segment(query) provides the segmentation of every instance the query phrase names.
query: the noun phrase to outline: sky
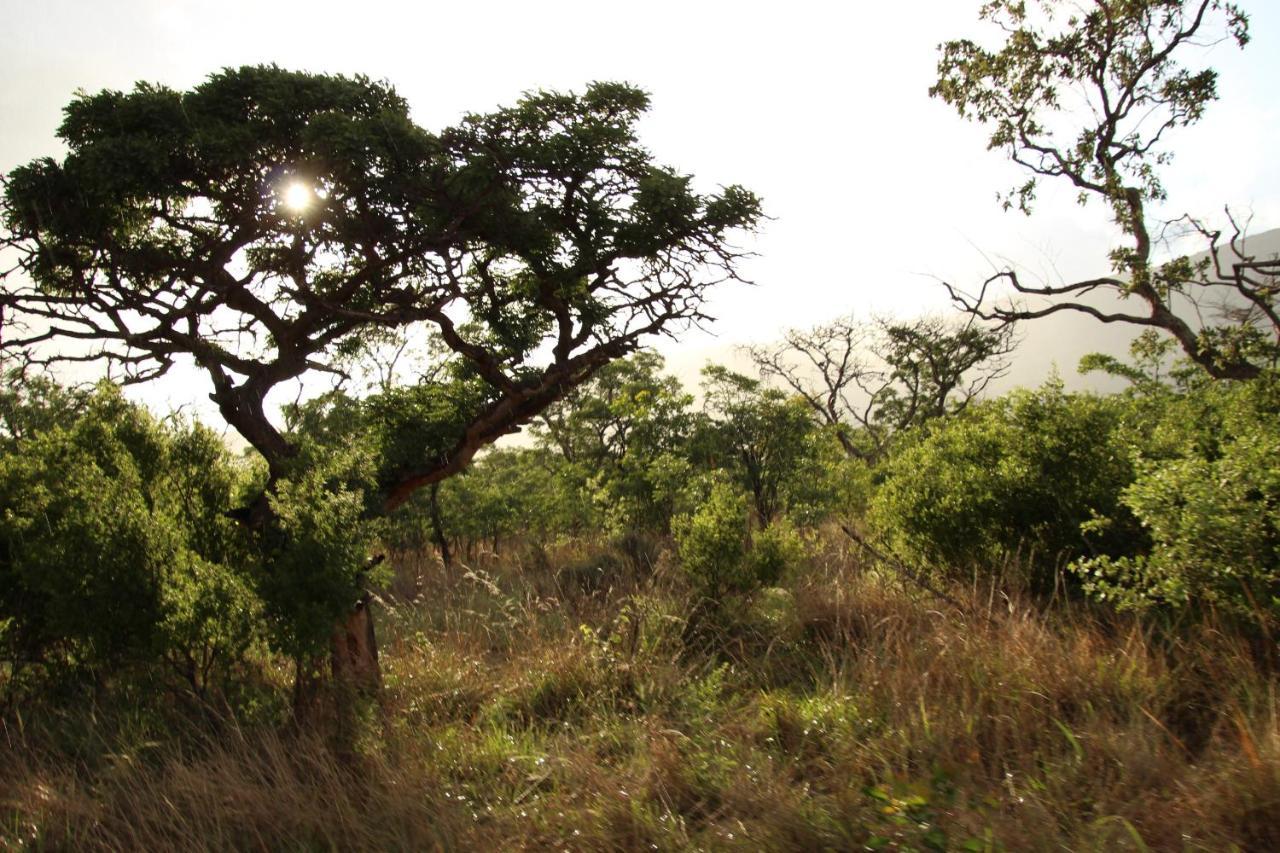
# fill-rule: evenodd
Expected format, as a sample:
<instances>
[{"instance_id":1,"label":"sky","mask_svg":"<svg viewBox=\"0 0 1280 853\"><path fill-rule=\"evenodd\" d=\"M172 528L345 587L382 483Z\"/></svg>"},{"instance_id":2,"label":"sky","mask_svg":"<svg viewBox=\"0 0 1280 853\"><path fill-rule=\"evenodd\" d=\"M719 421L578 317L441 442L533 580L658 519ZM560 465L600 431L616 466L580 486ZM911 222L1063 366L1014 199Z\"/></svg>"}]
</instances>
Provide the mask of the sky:
<instances>
[{"instance_id":1,"label":"sky","mask_svg":"<svg viewBox=\"0 0 1280 853\"><path fill-rule=\"evenodd\" d=\"M626 80L651 92L653 106L640 127L641 140L660 161L692 175L702 190L737 182L760 194L770 220L741 246L757 254L742 270L755 284L723 286L708 303L716 324L659 347L686 378L708 356L725 358L736 344L774 340L784 327L813 325L844 314L909 316L948 308L939 280L974 284L1006 262L1052 279L1104 274L1116 232L1101 206L1077 207L1070 192L1045 187L1033 218L1000 211L994 193L1017 182L1021 173L986 147L985 132L926 94L934 78L939 42L991 34L977 21L978 0L920 0L910 3L603 2L265 2L173 0L0 0L5 37L0 56L0 170L62 150L55 134L62 109L77 90L126 89L141 80L187 89L219 68L262 63L315 72L359 73L391 82L410 103L416 122L434 131L538 89L579 89L592 80ZM1254 231L1280 227L1280 159L1275 156L1280 120L1280 1L1246 0L1253 40L1243 52L1223 43L1206 50L1205 60L1220 71L1219 97L1202 123L1170 138L1177 157L1164 173L1172 212L1214 216L1227 204L1253 215ZM1087 352L1095 330L1086 324L1020 356L1021 377L1059 362L1064 374L1072 373L1071 346ZM146 392L148 402L176 404L204 397L196 382L179 380Z\"/></svg>"}]
</instances>

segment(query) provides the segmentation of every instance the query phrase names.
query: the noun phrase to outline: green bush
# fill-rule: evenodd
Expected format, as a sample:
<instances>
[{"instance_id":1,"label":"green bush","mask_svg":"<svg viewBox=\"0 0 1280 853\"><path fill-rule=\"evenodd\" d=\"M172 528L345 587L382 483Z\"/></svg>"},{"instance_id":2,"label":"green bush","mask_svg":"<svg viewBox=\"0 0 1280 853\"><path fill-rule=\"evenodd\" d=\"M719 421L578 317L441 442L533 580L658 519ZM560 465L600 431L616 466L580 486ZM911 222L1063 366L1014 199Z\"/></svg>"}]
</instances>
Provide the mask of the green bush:
<instances>
[{"instance_id":1,"label":"green bush","mask_svg":"<svg viewBox=\"0 0 1280 853\"><path fill-rule=\"evenodd\" d=\"M699 594L705 599L716 602L728 593L750 589L755 583L753 568L746 558L748 538L748 509L745 495L725 481L716 481L711 484L706 497L694 511L676 516L671 523L680 564Z\"/></svg>"},{"instance_id":2,"label":"green bush","mask_svg":"<svg viewBox=\"0 0 1280 853\"><path fill-rule=\"evenodd\" d=\"M1121 501L1149 533L1151 547L1134 556L1100 556L1074 565L1089 591L1126 609L1210 607L1268 625L1280 619L1280 440L1280 395L1272 377L1237 387L1215 385L1170 403L1138 463L1139 477L1122 492Z\"/></svg>"},{"instance_id":3,"label":"green bush","mask_svg":"<svg viewBox=\"0 0 1280 853\"><path fill-rule=\"evenodd\" d=\"M371 579L365 576L378 529L367 517L367 502L374 489L367 473L373 470L370 453L349 446L314 456L303 468L303 473L278 482L268 498L274 517L257 587L264 603L274 646L297 660L322 654L337 622L352 609Z\"/></svg>"},{"instance_id":4,"label":"green bush","mask_svg":"<svg viewBox=\"0 0 1280 853\"><path fill-rule=\"evenodd\" d=\"M131 662L170 661L200 689L216 668L238 659L254 638L256 602L246 582L246 556L227 513L240 475L216 435L198 426L162 425L140 408L126 402L115 388L104 384L86 398L77 416L62 425L48 424L19 438L11 433L0 462L0 654L16 665L39 663L109 669Z\"/></svg>"},{"instance_id":5,"label":"green bush","mask_svg":"<svg viewBox=\"0 0 1280 853\"><path fill-rule=\"evenodd\" d=\"M768 527L753 533L749 558L753 584L775 586L788 571L794 570L805 558L805 546L794 526L784 517L778 519Z\"/></svg>"},{"instance_id":6,"label":"green bush","mask_svg":"<svg viewBox=\"0 0 1280 853\"><path fill-rule=\"evenodd\" d=\"M1052 586L1055 568L1066 560L1102 554L1119 555L1131 551L1141 538L1119 495L1134 479L1129 450L1120 440L1118 431L1127 408L1124 400L1064 393L1060 383L1051 383L1036 391L1019 391L971 409L963 415L938 423L921 439L899 451L883 468L883 481L871 500L869 518L874 530L901 556L925 566L957 568L989 563L1019 552L1033 572L1029 579L1035 587ZM1094 526L1087 536L1080 526L1099 515L1113 520L1105 530Z\"/></svg>"}]
</instances>

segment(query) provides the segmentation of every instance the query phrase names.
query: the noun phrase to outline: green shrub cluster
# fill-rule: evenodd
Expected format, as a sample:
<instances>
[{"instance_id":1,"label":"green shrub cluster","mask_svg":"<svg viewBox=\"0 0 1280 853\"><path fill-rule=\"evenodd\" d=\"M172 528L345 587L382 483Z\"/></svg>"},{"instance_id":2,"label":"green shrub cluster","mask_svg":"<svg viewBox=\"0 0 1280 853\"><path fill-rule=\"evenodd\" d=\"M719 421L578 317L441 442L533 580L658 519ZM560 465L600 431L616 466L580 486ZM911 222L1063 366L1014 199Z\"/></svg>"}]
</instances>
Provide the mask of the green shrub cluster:
<instances>
[{"instance_id":1,"label":"green shrub cluster","mask_svg":"<svg viewBox=\"0 0 1280 853\"><path fill-rule=\"evenodd\" d=\"M869 521L896 553L923 566L956 569L1003 562L1016 553L1031 570L1033 586L1052 586L1054 570L1070 560L1132 548L1140 536L1119 497L1134 478L1133 461L1120 440L1125 407L1121 400L1065 393L1060 383L1050 383L1035 391L1021 391L971 408L963 415L941 422L893 456L881 471L882 482L871 500ZM1114 520L1109 528L1088 533L1080 526L1101 515Z\"/></svg>"},{"instance_id":2,"label":"green shrub cluster","mask_svg":"<svg viewBox=\"0 0 1280 853\"><path fill-rule=\"evenodd\" d=\"M13 665L40 664L107 670L132 662L169 662L201 690L215 672L235 663L258 636L260 606L250 581L251 556L226 512L245 473L230 460L219 438L204 427L177 422L164 425L123 399L117 388L104 384L83 398L75 418L19 436L10 431L0 463L0 651ZM51 401L46 394L22 402L32 422Z\"/></svg>"},{"instance_id":3,"label":"green shrub cluster","mask_svg":"<svg viewBox=\"0 0 1280 853\"><path fill-rule=\"evenodd\" d=\"M376 527L365 520L372 468L366 451L305 446L299 475L280 479L266 497L267 521L257 526L245 522L243 509L262 494L262 473L251 460L233 458L218 435L197 424L158 420L105 383L82 395L39 382L5 396L0 476L0 656L18 671L35 667L106 674L129 668L161 666L181 676L200 694L233 671L253 645L264 642L294 659L321 654L335 624L361 594Z\"/></svg>"},{"instance_id":4,"label":"green shrub cluster","mask_svg":"<svg viewBox=\"0 0 1280 853\"><path fill-rule=\"evenodd\" d=\"M1168 401L1147 445L1136 452L1137 477L1121 494L1121 504L1136 517L1150 537L1150 546L1135 554L1116 557L1100 556L1075 564L1090 592L1124 608L1218 609L1267 627L1280 620L1280 449L1280 399L1275 382L1269 379L1238 386L1210 386Z\"/></svg>"},{"instance_id":5,"label":"green shrub cluster","mask_svg":"<svg viewBox=\"0 0 1280 853\"><path fill-rule=\"evenodd\" d=\"M871 527L894 553L924 568L985 571L1016 556L1033 588L1050 589L1060 568L1088 594L1124 609L1159 609L1180 613L1220 612L1270 630L1280 617L1280 407L1280 385L1269 375L1247 383L1187 382L1184 370L1174 386L1148 378L1119 395L1067 394L1054 382L1036 391L1018 391L940 423L900 450L880 469L868 516Z\"/></svg>"},{"instance_id":6,"label":"green shrub cluster","mask_svg":"<svg viewBox=\"0 0 1280 853\"><path fill-rule=\"evenodd\" d=\"M778 584L787 571L799 565L805 557L804 545L797 530L786 516L779 517L768 527L752 530L748 497L734 484L724 479L711 479L694 509L676 516L672 522L674 543L681 567L701 599L715 603L732 594L752 592Z\"/></svg>"},{"instance_id":7,"label":"green shrub cluster","mask_svg":"<svg viewBox=\"0 0 1280 853\"><path fill-rule=\"evenodd\" d=\"M746 590L752 586L755 579L746 558L748 547L748 511L746 497L735 487L724 480L711 483L705 499L695 511L674 517L672 524L676 550L682 567L702 597L713 602L718 601L727 593Z\"/></svg>"}]
</instances>

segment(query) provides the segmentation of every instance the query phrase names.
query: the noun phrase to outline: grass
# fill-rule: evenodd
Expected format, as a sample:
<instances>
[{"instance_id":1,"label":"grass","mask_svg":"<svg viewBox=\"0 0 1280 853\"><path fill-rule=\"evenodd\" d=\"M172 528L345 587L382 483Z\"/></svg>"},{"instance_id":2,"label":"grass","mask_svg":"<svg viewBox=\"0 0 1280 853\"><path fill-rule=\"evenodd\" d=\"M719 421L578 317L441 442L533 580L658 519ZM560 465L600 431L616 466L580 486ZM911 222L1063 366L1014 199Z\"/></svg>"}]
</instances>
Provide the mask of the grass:
<instances>
[{"instance_id":1,"label":"grass","mask_svg":"<svg viewBox=\"0 0 1280 853\"><path fill-rule=\"evenodd\" d=\"M353 752L287 726L270 697L285 690L266 669L258 715L194 722L164 701L109 693L92 702L35 705L6 716L0 760L0 843L11 849L756 850L1280 850L1280 744L1276 674L1246 640L1212 623L1168 629L1075 606L1041 610L1015 594L958 585L947 590L960 607L922 596L861 565L834 540L777 588L730 604L691 627L692 596L667 558L640 572L609 556L604 581L592 574L596 554L580 546L549 554L511 553L449 572L416 554L399 561L420 597L386 605L379 615L386 690L379 708L370 709Z\"/></svg>"}]
</instances>

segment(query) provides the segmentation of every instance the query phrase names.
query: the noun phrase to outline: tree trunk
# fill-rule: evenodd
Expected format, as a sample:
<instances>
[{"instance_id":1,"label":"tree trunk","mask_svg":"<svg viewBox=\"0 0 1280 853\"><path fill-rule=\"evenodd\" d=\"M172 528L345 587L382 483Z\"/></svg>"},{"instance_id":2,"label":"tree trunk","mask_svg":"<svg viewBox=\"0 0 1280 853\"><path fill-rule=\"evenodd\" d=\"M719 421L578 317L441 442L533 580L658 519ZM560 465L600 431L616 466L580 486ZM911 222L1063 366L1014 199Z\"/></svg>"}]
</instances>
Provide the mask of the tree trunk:
<instances>
[{"instance_id":1,"label":"tree trunk","mask_svg":"<svg viewBox=\"0 0 1280 853\"><path fill-rule=\"evenodd\" d=\"M331 639L331 671L335 687L341 693L350 695L374 695L381 689L381 676L373 621L369 606L371 594L365 593L352 610L336 627Z\"/></svg>"},{"instance_id":2,"label":"tree trunk","mask_svg":"<svg viewBox=\"0 0 1280 853\"><path fill-rule=\"evenodd\" d=\"M353 735L359 699L376 697L381 688L381 675L373 621L369 605L372 596L366 592L349 613L340 619L330 638L329 679L325 677L323 655L296 660L293 701L295 723L305 729L313 729L336 722L339 740L344 742Z\"/></svg>"},{"instance_id":3,"label":"tree trunk","mask_svg":"<svg viewBox=\"0 0 1280 853\"><path fill-rule=\"evenodd\" d=\"M439 507L439 483L431 484L429 505L433 536L441 557L442 564L445 569L451 568L452 558L449 543L444 531L444 526Z\"/></svg>"}]
</instances>

